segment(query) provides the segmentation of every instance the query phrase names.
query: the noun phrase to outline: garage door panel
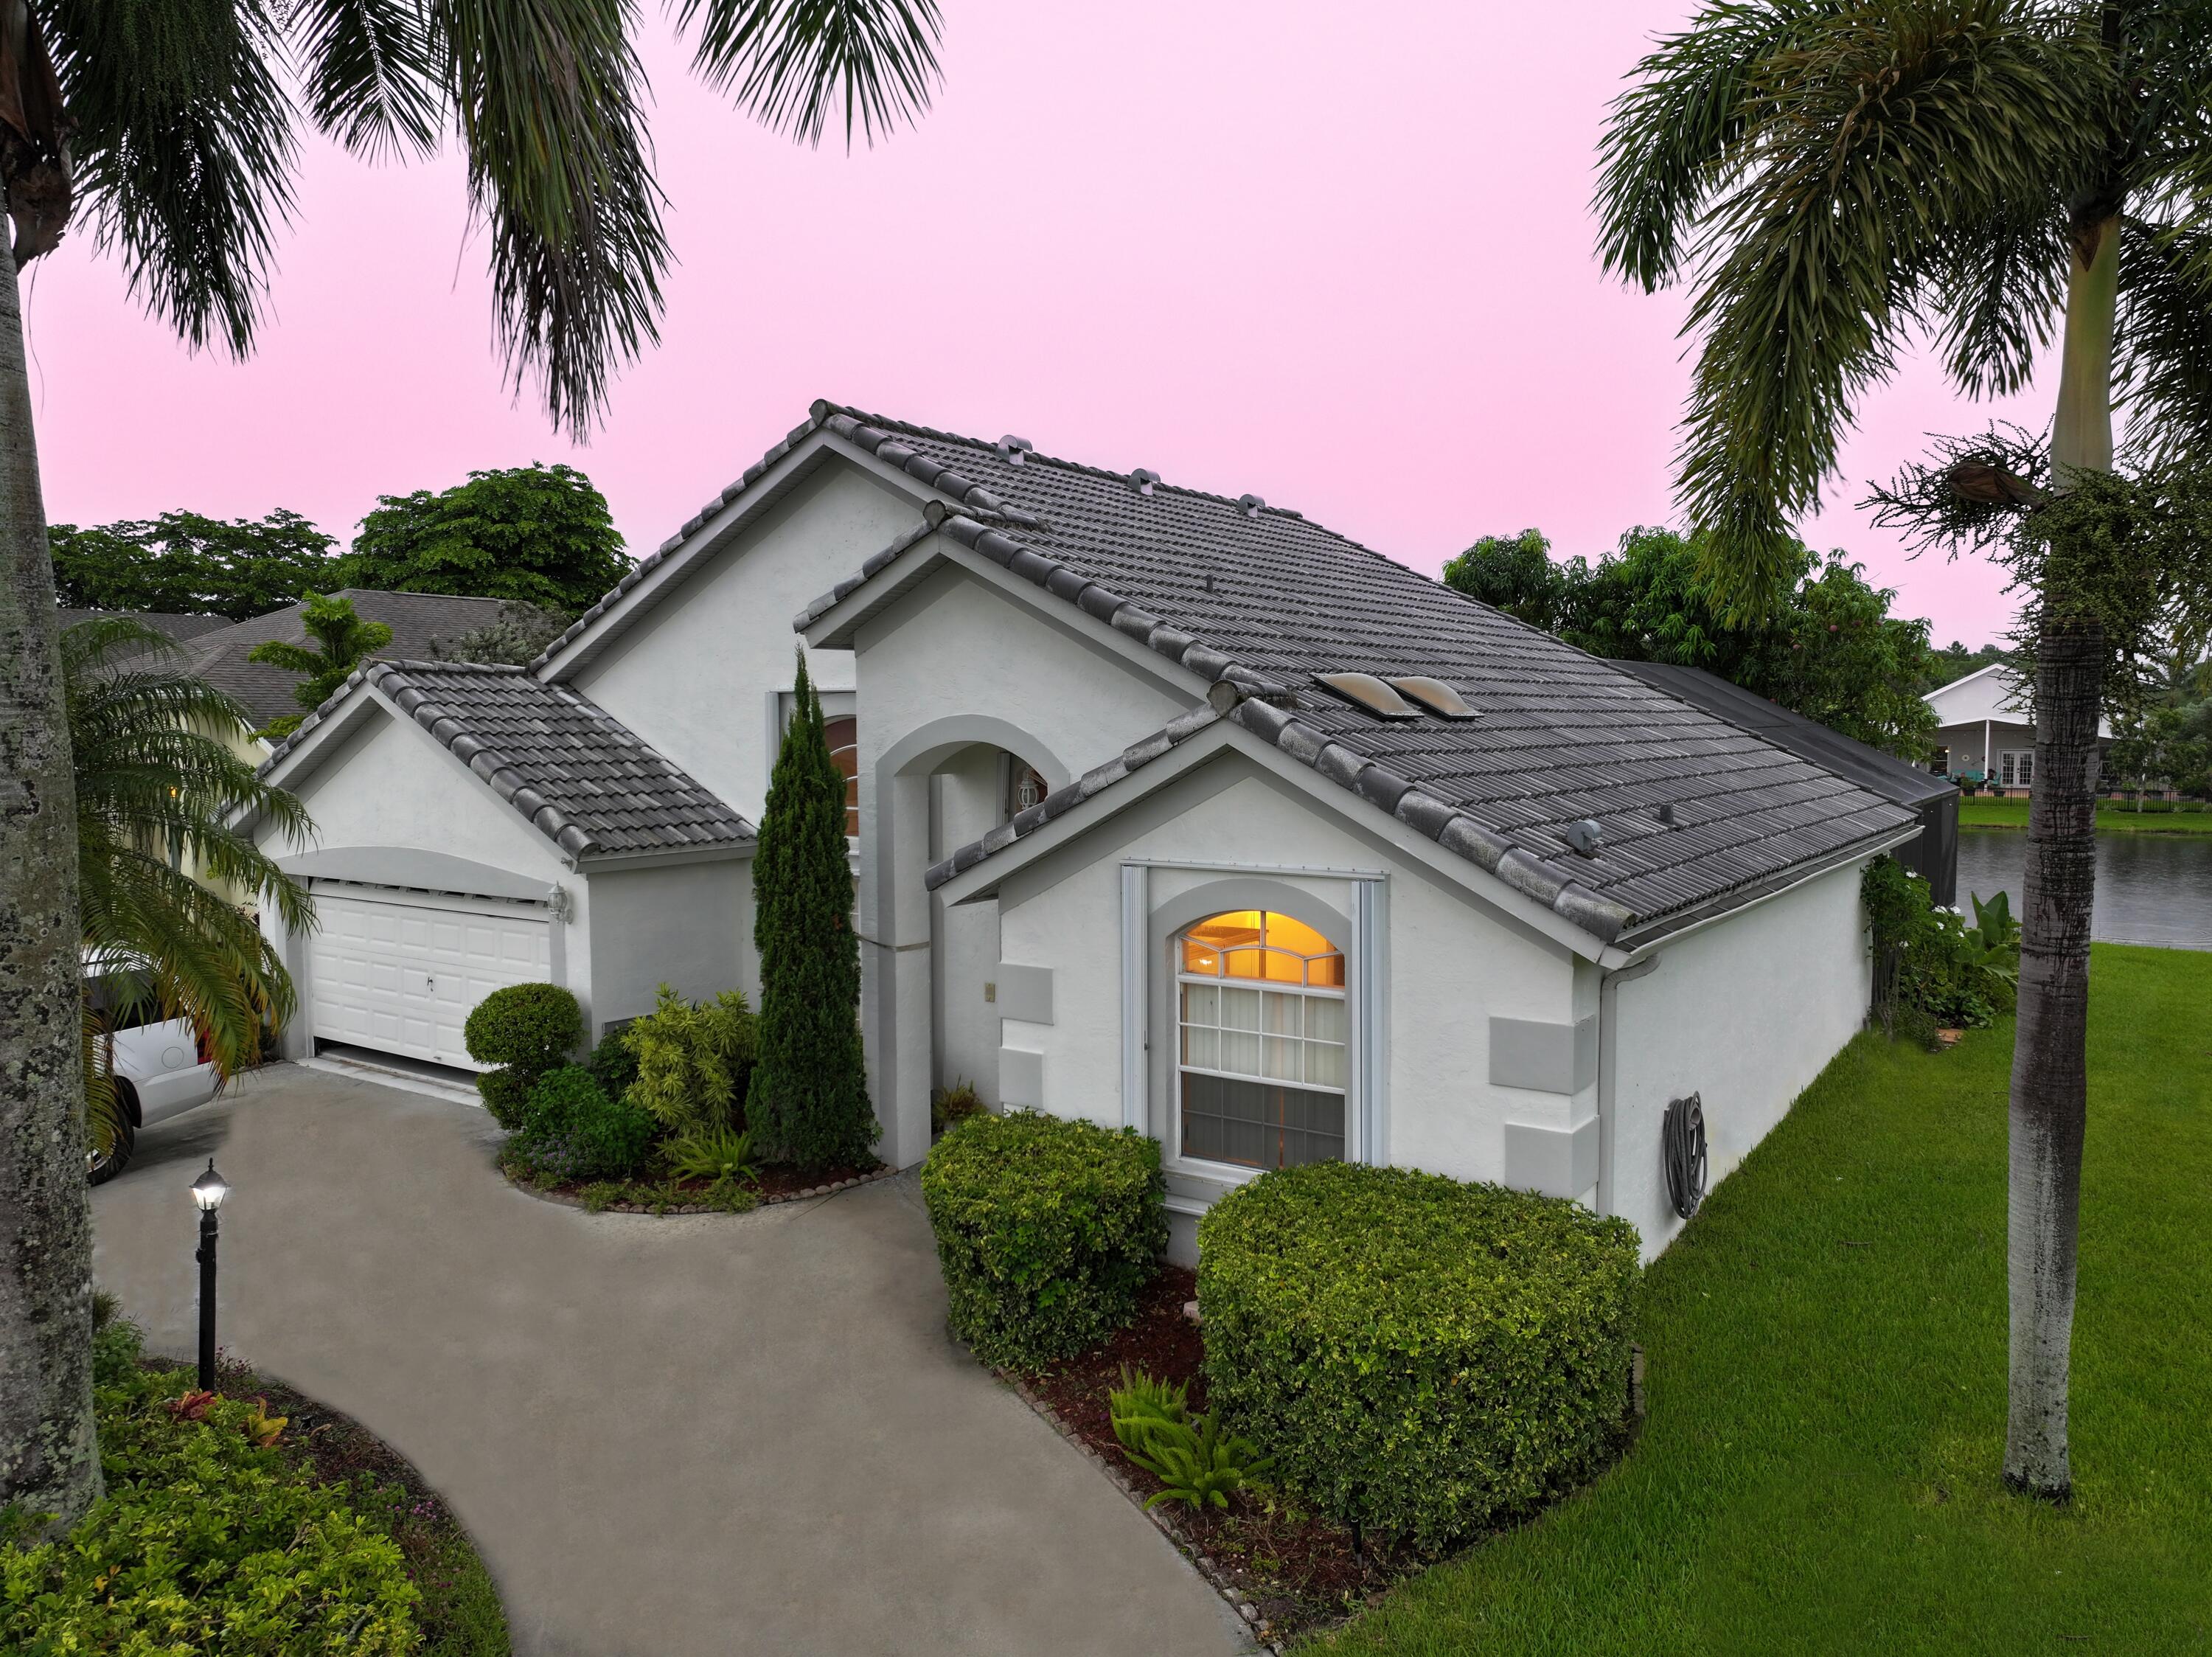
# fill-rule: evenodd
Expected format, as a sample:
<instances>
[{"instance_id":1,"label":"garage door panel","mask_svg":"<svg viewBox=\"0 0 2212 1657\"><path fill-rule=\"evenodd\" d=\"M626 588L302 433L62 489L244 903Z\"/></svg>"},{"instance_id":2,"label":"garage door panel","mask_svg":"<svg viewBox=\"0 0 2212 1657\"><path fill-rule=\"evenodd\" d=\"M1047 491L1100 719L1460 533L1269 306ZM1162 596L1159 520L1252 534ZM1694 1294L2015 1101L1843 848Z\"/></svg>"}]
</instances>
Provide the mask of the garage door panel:
<instances>
[{"instance_id":1,"label":"garage door panel","mask_svg":"<svg viewBox=\"0 0 2212 1657\"><path fill-rule=\"evenodd\" d=\"M547 922L522 912L459 911L319 892L316 901L321 925L310 943L311 1008L315 1036L441 1063L481 1069L466 1056L463 1031L468 1013L493 990L550 977L550 935Z\"/></svg>"}]
</instances>

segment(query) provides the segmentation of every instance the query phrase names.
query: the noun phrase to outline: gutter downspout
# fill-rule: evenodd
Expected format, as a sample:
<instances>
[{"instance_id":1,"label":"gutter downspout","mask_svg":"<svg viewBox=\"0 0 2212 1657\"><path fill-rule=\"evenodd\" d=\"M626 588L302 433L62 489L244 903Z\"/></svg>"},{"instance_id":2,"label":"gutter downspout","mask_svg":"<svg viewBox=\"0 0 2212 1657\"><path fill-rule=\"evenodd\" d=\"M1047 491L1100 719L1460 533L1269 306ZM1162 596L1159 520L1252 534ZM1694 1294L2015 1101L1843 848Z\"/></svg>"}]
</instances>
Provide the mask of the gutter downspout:
<instances>
[{"instance_id":1,"label":"gutter downspout","mask_svg":"<svg viewBox=\"0 0 2212 1657\"><path fill-rule=\"evenodd\" d=\"M1657 969L1663 956L1656 953L1636 964L1606 973L1601 980L1599 1018L1600 1050L1597 1106L1600 1124L1601 1159L1597 1210L1601 1216L1617 1214L1615 1179L1617 1108L1617 1081L1616 986L1620 983L1644 978Z\"/></svg>"}]
</instances>

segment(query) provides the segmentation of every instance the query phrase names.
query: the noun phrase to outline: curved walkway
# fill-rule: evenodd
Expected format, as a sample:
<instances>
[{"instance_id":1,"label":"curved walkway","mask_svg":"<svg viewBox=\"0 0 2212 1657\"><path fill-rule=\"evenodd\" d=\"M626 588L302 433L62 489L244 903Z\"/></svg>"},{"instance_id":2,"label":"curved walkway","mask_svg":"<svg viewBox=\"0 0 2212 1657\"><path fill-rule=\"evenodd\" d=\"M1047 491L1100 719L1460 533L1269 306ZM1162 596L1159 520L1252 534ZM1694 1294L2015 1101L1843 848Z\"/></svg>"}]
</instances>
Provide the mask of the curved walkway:
<instances>
[{"instance_id":1,"label":"curved walkway","mask_svg":"<svg viewBox=\"0 0 2212 1657\"><path fill-rule=\"evenodd\" d=\"M211 1153L234 1188L222 1220L222 1345L362 1421L413 1460L466 1522L496 1576L524 1657L681 1657L684 1654L1227 1654L1250 1649L1225 1606L1121 1495L949 1340L931 1238L911 1177L738 1217L590 1215L510 1190L490 1166L498 1131L476 1108L286 1064L248 1080L233 1097L146 1133L131 1170L94 1193L97 1277L145 1327L154 1349L188 1357L194 1331L194 1221L185 1188Z\"/></svg>"}]
</instances>

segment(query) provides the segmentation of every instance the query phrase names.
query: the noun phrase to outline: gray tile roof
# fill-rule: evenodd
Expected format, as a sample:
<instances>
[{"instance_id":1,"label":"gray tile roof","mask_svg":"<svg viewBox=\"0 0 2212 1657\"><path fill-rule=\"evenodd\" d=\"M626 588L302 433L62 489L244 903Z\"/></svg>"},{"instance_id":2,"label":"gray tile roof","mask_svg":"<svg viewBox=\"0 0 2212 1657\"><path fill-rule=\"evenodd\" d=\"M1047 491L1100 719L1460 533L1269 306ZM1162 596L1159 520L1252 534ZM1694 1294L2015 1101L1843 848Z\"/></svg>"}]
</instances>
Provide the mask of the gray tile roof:
<instances>
[{"instance_id":1,"label":"gray tile roof","mask_svg":"<svg viewBox=\"0 0 2212 1657\"><path fill-rule=\"evenodd\" d=\"M236 625L228 616L205 614L116 612L102 610L61 608L58 612L60 625L64 628L94 619L125 618L137 622L179 644L198 640Z\"/></svg>"},{"instance_id":2,"label":"gray tile roof","mask_svg":"<svg viewBox=\"0 0 2212 1657\"><path fill-rule=\"evenodd\" d=\"M262 769L265 774L363 683L373 685L468 765L491 789L572 856L586 857L744 844L756 837L752 825L605 711L565 686L543 684L522 667L449 662L378 661L358 671L273 752Z\"/></svg>"},{"instance_id":3,"label":"gray tile roof","mask_svg":"<svg viewBox=\"0 0 2212 1657\"><path fill-rule=\"evenodd\" d=\"M1912 813L1851 781L1285 509L1066 462L921 428L817 404L816 423L963 503L966 509L944 508L799 618L807 626L933 527L1203 677L1273 693L1237 707L1231 717L1395 818L1525 889L1601 938L1651 925L1911 825ZM1481 713L1475 720L1384 722L1312 686L1315 673L1433 675L1455 685ZM1594 857L1571 850L1564 831L1582 819L1598 821L1603 843ZM1130 752L1167 746L1164 732Z\"/></svg>"},{"instance_id":4,"label":"gray tile roof","mask_svg":"<svg viewBox=\"0 0 2212 1657\"><path fill-rule=\"evenodd\" d=\"M293 694L302 676L275 667L246 660L252 648L267 640L310 644L301 624L303 600L236 624L185 645L192 671L239 700L260 723L301 711ZM503 601L496 599L348 588L337 594L351 600L357 616L391 626L394 636L380 655L393 660L427 658L438 641L447 641L496 620Z\"/></svg>"}]
</instances>

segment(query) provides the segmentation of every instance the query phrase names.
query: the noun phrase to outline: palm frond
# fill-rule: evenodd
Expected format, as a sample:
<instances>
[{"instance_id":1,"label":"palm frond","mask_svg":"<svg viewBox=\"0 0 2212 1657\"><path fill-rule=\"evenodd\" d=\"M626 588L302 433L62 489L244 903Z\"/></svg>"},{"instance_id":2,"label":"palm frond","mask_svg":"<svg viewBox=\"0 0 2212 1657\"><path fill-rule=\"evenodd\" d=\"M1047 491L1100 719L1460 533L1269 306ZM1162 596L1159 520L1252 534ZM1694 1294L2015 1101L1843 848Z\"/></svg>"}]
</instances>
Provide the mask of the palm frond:
<instances>
[{"instance_id":1,"label":"palm frond","mask_svg":"<svg viewBox=\"0 0 2212 1657\"><path fill-rule=\"evenodd\" d=\"M427 17L417 0L303 0L291 16L303 63L303 88L309 113L318 129L337 138L350 152L366 158L428 154L437 140L442 89Z\"/></svg>"},{"instance_id":2,"label":"palm frond","mask_svg":"<svg viewBox=\"0 0 2212 1657\"><path fill-rule=\"evenodd\" d=\"M581 437L602 415L611 373L657 338L660 280L670 258L641 122L642 72L627 37L632 10L623 0L435 0L432 16L466 152L471 205L487 222L501 338L515 390L535 380L555 422Z\"/></svg>"},{"instance_id":3,"label":"palm frond","mask_svg":"<svg viewBox=\"0 0 2212 1657\"><path fill-rule=\"evenodd\" d=\"M1771 591L1796 551L1790 523L1815 506L1860 397L1889 375L1909 333L1944 313L1963 244L1991 224L2024 223L2087 166L2084 143L2115 94L2095 42L2001 0L1953 0L1904 12L1879 8L1721 8L1790 15L1792 43L1742 78L1730 155L1715 166L1729 181L1691 225L1704 268L1686 329L1704 337L1680 457L1679 491L1694 524L1707 532L1708 576L1724 601L1740 610ZM1998 319L1984 310L1952 327L1954 350L1994 375L2008 370L1985 344ZM2032 282L2013 290L2021 303L2038 297Z\"/></svg>"},{"instance_id":4,"label":"palm frond","mask_svg":"<svg viewBox=\"0 0 2212 1657\"><path fill-rule=\"evenodd\" d=\"M676 15L679 29L699 28L695 68L716 90L733 91L738 105L771 127L810 144L817 143L833 113L841 110L847 147L851 147L856 125L868 142L900 122L910 124L927 106L941 74L935 51L942 24L936 0L682 0Z\"/></svg>"},{"instance_id":5,"label":"palm frond","mask_svg":"<svg viewBox=\"0 0 2212 1657\"><path fill-rule=\"evenodd\" d=\"M273 21L258 0L165 0L159 5L103 3L101 0L55 0L45 14L61 88L77 130L72 142L80 198L88 205L99 243L120 255L132 295L173 326L194 350L216 341L240 357L249 350L259 321L276 228L289 220L296 146L290 106L274 70L283 51Z\"/></svg>"},{"instance_id":6,"label":"palm frond","mask_svg":"<svg viewBox=\"0 0 2212 1657\"><path fill-rule=\"evenodd\" d=\"M2039 354L2052 342L2063 309L2070 247L2064 235L2063 205L2055 191L2045 200L2009 204L2007 214L1990 222L1942 227L1934 256L1929 286L1942 318L1937 344L1954 381L1972 398L2013 394L2027 387Z\"/></svg>"},{"instance_id":7,"label":"palm frond","mask_svg":"<svg viewBox=\"0 0 2212 1657\"><path fill-rule=\"evenodd\" d=\"M2194 458L2200 465L2212 460L2212 228L2165 228L2130 217L2123 222L2118 323L2114 343L2114 372L2118 399L2129 411L2129 447L2138 461L2156 465Z\"/></svg>"}]
</instances>

